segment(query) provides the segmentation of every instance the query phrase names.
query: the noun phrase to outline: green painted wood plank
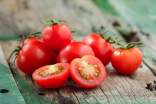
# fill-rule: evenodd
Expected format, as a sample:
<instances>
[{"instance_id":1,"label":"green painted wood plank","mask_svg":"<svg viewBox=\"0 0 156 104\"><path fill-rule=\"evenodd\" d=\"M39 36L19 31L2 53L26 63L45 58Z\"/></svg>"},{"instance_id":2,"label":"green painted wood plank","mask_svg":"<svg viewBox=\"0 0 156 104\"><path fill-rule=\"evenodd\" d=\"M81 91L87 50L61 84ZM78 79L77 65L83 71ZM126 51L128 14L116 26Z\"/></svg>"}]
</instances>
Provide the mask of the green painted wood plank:
<instances>
[{"instance_id":1,"label":"green painted wood plank","mask_svg":"<svg viewBox=\"0 0 156 104\"><path fill-rule=\"evenodd\" d=\"M26 104L23 98L23 97L20 92L12 75L10 71L10 70L6 64L6 63L1 47L0 48L0 104Z\"/></svg>"},{"instance_id":2,"label":"green painted wood plank","mask_svg":"<svg viewBox=\"0 0 156 104\"><path fill-rule=\"evenodd\" d=\"M155 34L156 32L156 28L155 30L156 24L156 0L109 0L112 5L119 14L130 24L135 25L142 29L144 32L149 33Z\"/></svg>"},{"instance_id":3,"label":"green painted wood plank","mask_svg":"<svg viewBox=\"0 0 156 104\"><path fill-rule=\"evenodd\" d=\"M102 10L106 13L116 16L118 16L118 13L117 13L109 2L108 0L92 0L92 2L93 2Z\"/></svg>"}]
</instances>

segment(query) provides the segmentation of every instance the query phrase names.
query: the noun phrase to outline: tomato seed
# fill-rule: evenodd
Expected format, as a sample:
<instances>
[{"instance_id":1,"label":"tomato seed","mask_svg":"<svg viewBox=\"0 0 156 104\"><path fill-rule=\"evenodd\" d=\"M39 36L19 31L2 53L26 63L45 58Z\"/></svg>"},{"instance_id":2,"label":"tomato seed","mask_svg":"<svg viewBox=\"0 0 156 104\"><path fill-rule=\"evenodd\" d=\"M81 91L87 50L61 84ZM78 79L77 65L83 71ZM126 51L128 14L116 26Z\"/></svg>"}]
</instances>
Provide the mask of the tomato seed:
<instances>
[{"instance_id":1,"label":"tomato seed","mask_svg":"<svg viewBox=\"0 0 156 104\"><path fill-rule=\"evenodd\" d=\"M87 80L91 79L93 76L99 77L97 76L99 76L99 72L98 67L97 65L93 65L86 62L87 61L82 61L80 67L79 68L79 72L82 77Z\"/></svg>"},{"instance_id":2,"label":"tomato seed","mask_svg":"<svg viewBox=\"0 0 156 104\"><path fill-rule=\"evenodd\" d=\"M65 69L61 66L52 65L49 69L46 70L39 73L41 76L46 77L50 75L57 74L63 71Z\"/></svg>"}]
</instances>

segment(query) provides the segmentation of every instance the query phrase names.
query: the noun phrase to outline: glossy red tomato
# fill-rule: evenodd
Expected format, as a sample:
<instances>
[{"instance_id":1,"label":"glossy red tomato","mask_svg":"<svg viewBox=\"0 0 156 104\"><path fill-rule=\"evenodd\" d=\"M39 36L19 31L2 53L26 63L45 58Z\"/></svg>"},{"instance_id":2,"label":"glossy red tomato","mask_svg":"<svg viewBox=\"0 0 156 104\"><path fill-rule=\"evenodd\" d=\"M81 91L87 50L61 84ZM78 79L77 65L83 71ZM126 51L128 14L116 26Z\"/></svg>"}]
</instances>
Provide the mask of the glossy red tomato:
<instances>
[{"instance_id":1,"label":"glossy red tomato","mask_svg":"<svg viewBox=\"0 0 156 104\"><path fill-rule=\"evenodd\" d=\"M30 37L32 38L28 38L24 40L24 44L27 44L35 42L39 40L39 38L37 37Z\"/></svg>"},{"instance_id":2,"label":"glossy red tomato","mask_svg":"<svg viewBox=\"0 0 156 104\"><path fill-rule=\"evenodd\" d=\"M65 47L65 48L61 50L57 58L57 60L58 62L69 63L75 58L79 58L85 55L94 55L94 53L90 46L87 45L81 42L71 42L70 44Z\"/></svg>"},{"instance_id":3,"label":"glossy red tomato","mask_svg":"<svg viewBox=\"0 0 156 104\"><path fill-rule=\"evenodd\" d=\"M70 43L72 38L72 34L68 26L62 23L56 23L58 24L53 24L50 26L45 27L42 32L42 38L44 43L49 49L54 51L58 53L58 52L68 44Z\"/></svg>"},{"instance_id":4,"label":"glossy red tomato","mask_svg":"<svg viewBox=\"0 0 156 104\"><path fill-rule=\"evenodd\" d=\"M23 72L28 75L31 75L33 71L40 67L44 65L47 65L55 62L56 58L56 55L53 53L52 52L50 53L39 39L34 38L33 37L31 41L31 39L25 41L23 45L16 58L16 64L19 69Z\"/></svg>"},{"instance_id":5,"label":"glossy red tomato","mask_svg":"<svg viewBox=\"0 0 156 104\"><path fill-rule=\"evenodd\" d=\"M112 54L113 54L113 47L106 41L98 34L94 33L91 34L85 37L83 41L84 41L84 43L88 44L93 50L95 54L95 56L99 58L103 63L105 65L106 65L110 62Z\"/></svg>"},{"instance_id":6,"label":"glossy red tomato","mask_svg":"<svg viewBox=\"0 0 156 104\"><path fill-rule=\"evenodd\" d=\"M70 73L72 78L76 83L79 87L84 88L94 88L98 86L103 82L106 77L106 71L104 66L100 60L94 56L88 55L85 56L81 58L77 58L72 61L70 65Z\"/></svg>"},{"instance_id":7,"label":"glossy red tomato","mask_svg":"<svg viewBox=\"0 0 156 104\"><path fill-rule=\"evenodd\" d=\"M112 56L111 62L113 67L115 68L118 73L127 75L132 74L135 72L140 65L142 61L142 51L141 53L140 49L136 48L132 48L128 49L116 49Z\"/></svg>"},{"instance_id":8,"label":"glossy red tomato","mask_svg":"<svg viewBox=\"0 0 156 104\"><path fill-rule=\"evenodd\" d=\"M49 88L47 89L54 88L59 88L64 86L69 76L69 64L65 63L56 63L58 64L44 66L38 69L33 73L32 77L36 84L41 87L44 88Z\"/></svg>"}]
</instances>

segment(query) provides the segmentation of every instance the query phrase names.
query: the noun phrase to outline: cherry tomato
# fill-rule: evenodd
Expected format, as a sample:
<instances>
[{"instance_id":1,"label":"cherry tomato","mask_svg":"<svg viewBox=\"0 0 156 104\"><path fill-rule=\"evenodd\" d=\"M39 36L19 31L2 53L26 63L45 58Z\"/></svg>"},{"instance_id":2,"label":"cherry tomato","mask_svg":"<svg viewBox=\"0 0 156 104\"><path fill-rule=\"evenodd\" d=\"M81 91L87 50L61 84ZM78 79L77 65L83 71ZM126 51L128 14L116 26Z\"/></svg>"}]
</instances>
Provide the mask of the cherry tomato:
<instances>
[{"instance_id":1,"label":"cherry tomato","mask_svg":"<svg viewBox=\"0 0 156 104\"><path fill-rule=\"evenodd\" d=\"M106 41L98 34L94 33L91 34L85 37L83 41L84 41L84 43L88 44L93 50L95 54L95 56L99 58L103 63L105 65L106 65L110 62L112 54L113 54L113 47Z\"/></svg>"},{"instance_id":2,"label":"cherry tomato","mask_svg":"<svg viewBox=\"0 0 156 104\"><path fill-rule=\"evenodd\" d=\"M30 37L30 39L25 41L23 45L16 58L16 64L19 69L23 72L28 75L31 75L33 71L40 67L44 65L47 65L55 62L56 58L56 55L53 53L48 51L41 41L39 39L33 38L32 37L32 41Z\"/></svg>"},{"instance_id":3,"label":"cherry tomato","mask_svg":"<svg viewBox=\"0 0 156 104\"><path fill-rule=\"evenodd\" d=\"M50 89L51 88L59 88L64 86L69 76L69 64L65 63L56 63L58 64L44 66L38 69L33 73L32 77L36 84L41 87L44 88Z\"/></svg>"},{"instance_id":4,"label":"cherry tomato","mask_svg":"<svg viewBox=\"0 0 156 104\"><path fill-rule=\"evenodd\" d=\"M50 26L45 27L42 32L42 38L44 43L49 49L54 51L58 53L58 52L68 44L70 43L72 38L72 34L68 26L62 23L56 23L58 24L53 24Z\"/></svg>"},{"instance_id":5,"label":"cherry tomato","mask_svg":"<svg viewBox=\"0 0 156 104\"><path fill-rule=\"evenodd\" d=\"M116 49L113 54L112 57L111 61L112 65L116 70L118 73L127 75L132 74L135 72L140 65L142 61L142 51L141 53L140 49L136 48L131 48L129 49Z\"/></svg>"},{"instance_id":6,"label":"cherry tomato","mask_svg":"<svg viewBox=\"0 0 156 104\"><path fill-rule=\"evenodd\" d=\"M75 58L79 58L85 55L94 55L94 53L90 46L87 45L81 42L71 42L70 44L65 47L65 48L61 50L58 56L57 60L58 62L69 63Z\"/></svg>"},{"instance_id":7,"label":"cherry tomato","mask_svg":"<svg viewBox=\"0 0 156 104\"><path fill-rule=\"evenodd\" d=\"M94 88L98 86L103 82L106 77L106 71L104 66L100 60L94 56L88 55L86 55L81 58L77 58L72 61L70 65L70 73L72 78L76 83L79 87L84 88Z\"/></svg>"},{"instance_id":8,"label":"cherry tomato","mask_svg":"<svg viewBox=\"0 0 156 104\"><path fill-rule=\"evenodd\" d=\"M24 44L28 44L31 43L36 42L40 39L37 37L30 37L32 38L28 38L24 40Z\"/></svg>"}]
</instances>

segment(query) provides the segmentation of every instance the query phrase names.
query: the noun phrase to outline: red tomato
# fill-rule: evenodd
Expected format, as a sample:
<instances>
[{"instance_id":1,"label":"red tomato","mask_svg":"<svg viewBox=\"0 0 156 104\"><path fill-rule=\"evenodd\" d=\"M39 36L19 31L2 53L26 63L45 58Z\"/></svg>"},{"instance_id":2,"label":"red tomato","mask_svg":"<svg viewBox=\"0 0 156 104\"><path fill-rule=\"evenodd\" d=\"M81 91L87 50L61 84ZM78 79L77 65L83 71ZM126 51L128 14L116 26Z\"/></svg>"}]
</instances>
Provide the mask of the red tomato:
<instances>
[{"instance_id":1,"label":"red tomato","mask_svg":"<svg viewBox=\"0 0 156 104\"><path fill-rule=\"evenodd\" d=\"M40 67L44 65L47 65L55 62L56 56L55 54L51 52L51 53L49 52L40 40L32 38L32 40L30 39L25 41L21 49L18 54L17 58L16 59L16 64L19 69L23 72L28 75L31 75L33 71Z\"/></svg>"},{"instance_id":2,"label":"red tomato","mask_svg":"<svg viewBox=\"0 0 156 104\"><path fill-rule=\"evenodd\" d=\"M26 44L38 41L40 39L37 37L30 37L32 38L28 38L24 40L24 44Z\"/></svg>"},{"instance_id":3,"label":"red tomato","mask_svg":"<svg viewBox=\"0 0 156 104\"><path fill-rule=\"evenodd\" d=\"M118 73L127 75L132 74L135 72L140 65L142 61L142 51L141 53L140 49L136 48L131 48L129 49L116 49L113 54L112 57L111 61L112 65L116 70Z\"/></svg>"},{"instance_id":4,"label":"red tomato","mask_svg":"<svg viewBox=\"0 0 156 104\"><path fill-rule=\"evenodd\" d=\"M64 24L60 23L56 24L54 24L50 26L44 28L42 32L42 38L44 43L49 49L54 51L57 52L58 52L68 44L70 43L72 38L72 34L68 26Z\"/></svg>"},{"instance_id":5,"label":"red tomato","mask_svg":"<svg viewBox=\"0 0 156 104\"><path fill-rule=\"evenodd\" d=\"M79 87L84 88L94 88L98 86L103 82L106 77L106 71L104 66L100 60L94 56L88 55L85 56L81 58L77 58L72 61L70 65L70 73L72 78L76 83Z\"/></svg>"},{"instance_id":6,"label":"red tomato","mask_svg":"<svg viewBox=\"0 0 156 104\"><path fill-rule=\"evenodd\" d=\"M93 50L95 54L95 56L99 58L103 63L105 65L106 65L110 62L112 54L113 54L113 47L106 41L98 34L94 33L91 34L85 37L83 41L84 41L84 43L88 44Z\"/></svg>"},{"instance_id":7,"label":"red tomato","mask_svg":"<svg viewBox=\"0 0 156 104\"><path fill-rule=\"evenodd\" d=\"M44 66L38 69L33 73L32 77L34 81L35 81L37 85L43 88L49 88L47 89L54 88L59 88L64 86L69 76L69 64L65 63L56 63L58 64Z\"/></svg>"},{"instance_id":8,"label":"red tomato","mask_svg":"<svg viewBox=\"0 0 156 104\"><path fill-rule=\"evenodd\" d=\"M81 42L71 42L70 44L65 47L65 48L61 50L58 56L57 60L58 62L69 63L75 58L79 58L85 55L94 55L94 53L90 46L87 45Z\"/></svg>"},{"instance_id":9,"label":"red tomato","mask_svg":"<svg viewBox=\"0 0 156 104\"><path fill-rule=\"evenodd\" d=\"M19 46L21 47L26 44L32 43L38 41L40 39L37 37L32 37L30 38L26 38L25 40L21 40Z\"/></svg>"}]
</instances>

